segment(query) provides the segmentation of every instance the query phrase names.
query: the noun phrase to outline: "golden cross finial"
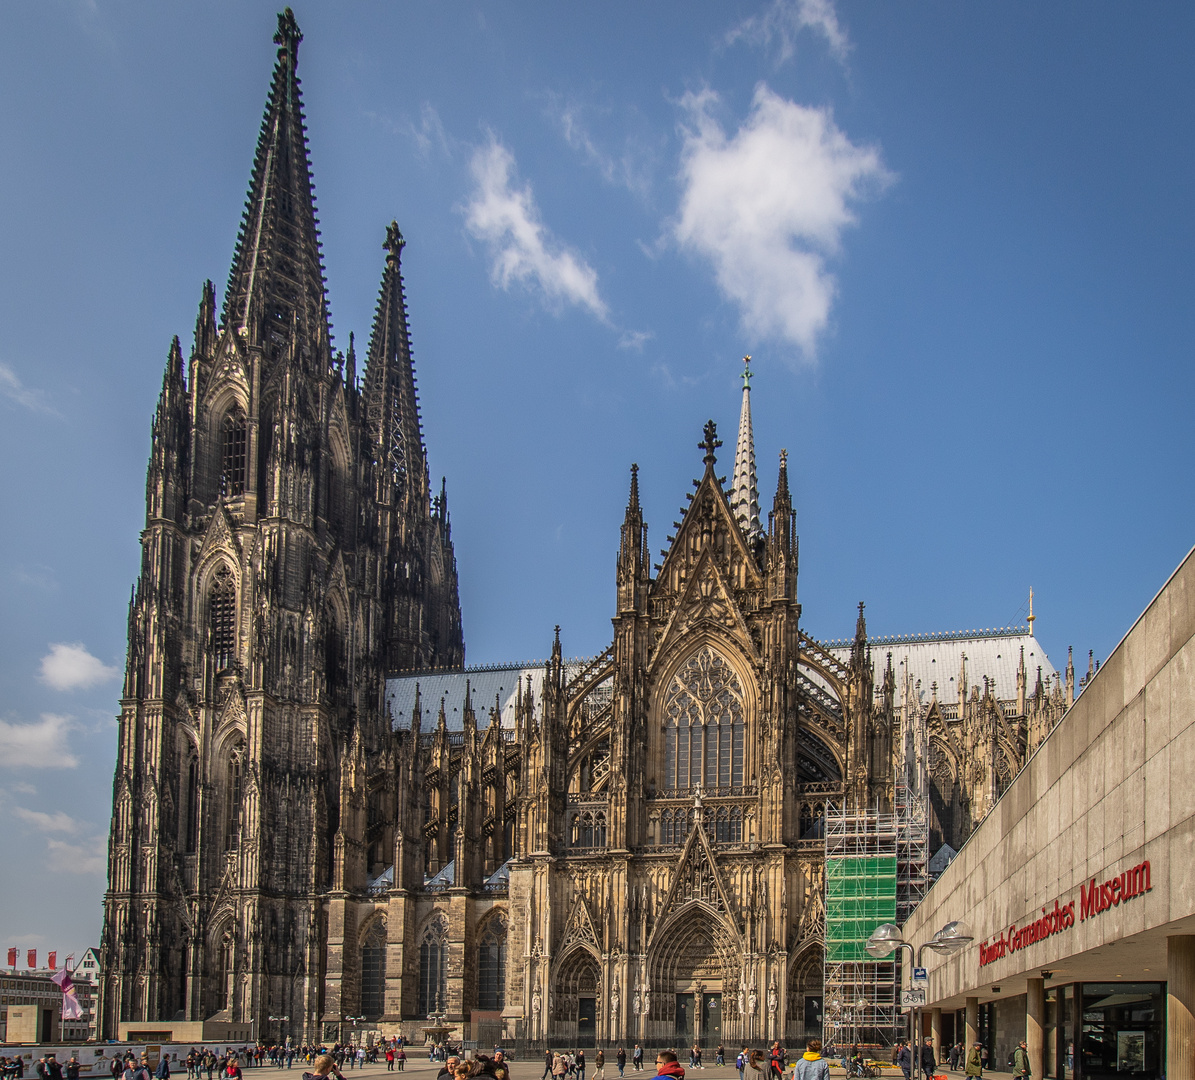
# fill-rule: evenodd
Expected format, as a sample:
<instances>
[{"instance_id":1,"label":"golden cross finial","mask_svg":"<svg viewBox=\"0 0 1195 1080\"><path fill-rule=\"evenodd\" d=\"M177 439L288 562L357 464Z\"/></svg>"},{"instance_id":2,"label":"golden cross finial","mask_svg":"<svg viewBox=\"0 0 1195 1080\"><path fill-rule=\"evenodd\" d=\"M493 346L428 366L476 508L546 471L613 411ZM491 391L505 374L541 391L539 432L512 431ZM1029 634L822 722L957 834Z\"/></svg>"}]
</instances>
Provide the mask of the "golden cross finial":
<instances>
[{"instance_id":1,"label":"golden cross finial","mask_svg":"<svg viewBox=\"0 0 1195 1080\"><path fill-rule=\"evenodd\" d=\"M749 389L749 382L753 375L749 367L752 358L750 354L743 356L744 370L742 377L744 389Z\"/></svg>"}]
</instances>

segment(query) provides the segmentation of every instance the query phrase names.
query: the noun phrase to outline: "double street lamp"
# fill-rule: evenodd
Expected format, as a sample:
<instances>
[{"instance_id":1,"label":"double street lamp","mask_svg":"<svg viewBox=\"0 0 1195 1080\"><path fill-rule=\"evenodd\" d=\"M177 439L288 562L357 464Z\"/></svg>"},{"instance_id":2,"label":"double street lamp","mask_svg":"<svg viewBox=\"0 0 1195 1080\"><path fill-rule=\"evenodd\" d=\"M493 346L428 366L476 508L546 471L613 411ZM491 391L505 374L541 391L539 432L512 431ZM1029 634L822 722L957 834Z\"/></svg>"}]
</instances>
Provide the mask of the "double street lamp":
<instances>
[{"instance_id":1,"label":"double street lamp","mask_svg":"<svg viewBox=\"0 0 1195 1080\"><path fill-rule=\"evenodd\" d=\"M934 934L932 938L915 949L913 945L902 938L900 928L891 922L878 925L868 939L865 948L870 955L878 960L885 959L898 949L908 948L910 961L915 961L915 968L923 967L923 954L926 949L939 953L951 954L963 948L975 939L962 921L950 921ZM915 1072L920 1070L922 1037L920 1029L920 1005L912 1005L910 1031L911 1053L915 1051L916 1056L911 1063Z\"/></svg>"}]
</instances>

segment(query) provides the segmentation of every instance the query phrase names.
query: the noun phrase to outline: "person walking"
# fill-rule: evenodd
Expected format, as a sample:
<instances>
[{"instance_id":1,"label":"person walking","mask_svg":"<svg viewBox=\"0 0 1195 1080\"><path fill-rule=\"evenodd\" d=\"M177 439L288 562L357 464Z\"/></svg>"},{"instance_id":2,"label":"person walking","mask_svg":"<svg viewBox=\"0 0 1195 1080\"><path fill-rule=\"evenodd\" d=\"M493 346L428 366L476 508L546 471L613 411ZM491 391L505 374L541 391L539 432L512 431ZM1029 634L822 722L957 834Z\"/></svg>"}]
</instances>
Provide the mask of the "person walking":
<instances>
[{"instance_id":1,"label":"person walking","mask_svg":"<svg viewBox=\"0 0 1195 1080\"><path fill-rule=\"evenodd\" d=\"M912 1066L912 1054L908 1043L903 1041L898 1042L896 1057L896 1065L900 1068L905 1080L911 1080Z\"/></svg>"},{"instance_id":2,"label":"person walking","mask_svg":"<svg viewBox=\"0 0 1195 1080\"><path fill-rule=\"evenodd\" d=\"M617 1048L616 1061L619 1078L623 1077L627 1058L625 1049L621 1045Z\"/></svg>"},{"instance_id":3,"label":"person walking","mask_svg":"<svg viewBox=\"0 0 1195 1080\"><path fill-rule=\"evenodd\" d=\"M642 1071L643 1063L643 1052L639 1044L636 1044L633 1050L632 1061L635 1071Z\"/></svg>"},{"instance_id":4,"label":"person walking","mask_svg":"<svg viewBox=\"0 0 1195 1080\"><path fill-rule=\"evenodd\" d=\"M401 1042L396 1051L397 1070L401 1072L405 1070L406 1053L405 1048Z\"/></svg>"},{"instance_id":5,"label":"person walking","mask_svg":"<svg viewBox=\"0 0 1195 1080\"><path fill-rule=\"evenodd\" d=\"M605 1080L604 1075L604 1051L598 1048L595 1058L595 1070L593 1076L593 1080Z\"/></svg>"},{"instance_id":6,"label":"person walking","mask_svg":"<svg viewBox=\"0 0 1195 1080\"><path fill-rule=\"evenodd\" d=\"M978 1078L982 1077L983 1067L983 1060L981 1044L976 1042L966 1056L965 1067L965 1076Z\"/></svg>"},{"instance_id":7,"label":"person walking","mask_svg":"<svg viewBox=\"0 0 1195 1080\"><path fill-rule=\"evenodd\" d=\"M920 1061L921 1071L925 1080L932 1080L933 1074L937 1064L933 1048L932 1038L926 1037L920 1053Z\"/></svg>"},{"instance_id":8,"label":"person walking","mask_svg":"<svg viewBox=\"0 0 1195 1080\"><path fill-rule=\"evenodd\" d=\"M1031 1075L1031 1068L1028 1054L1026 1041L1022 1040L1013 1053L1013 1071L1014 1075L1022 1078L1022 1080L1028 1080Z\"/></svg>"},{"instance_id":9,"label":"person walking","mask_svg":"<svg viewBox=\"0 0 1195 1080\"><path fill-rule=\"evenodd\" d=\"M735 1066L738 1072L739 1080L744 1080L744 1071L747 1065L748 1051L748 1047L743 1046L736 1059Z\"/></svg>"},{"instance_id":10,"label":"person walking","mask_svg":"<svg viewBox=\"0 0 1195 1080\"><path fill-rule=\"evenodd\" d=\"M541 1080L545 1080L552 1075L553 1070L554 1056L550 1048L545 1051L544 1071Z\"/></svg>"},{"instance_id":11,"label":"person walking","mask_svg":"<svg viewBox=\"0 0 1195 1080\"><path fill-rule=\"evenodd\" d=\"M716 1050L716 1065L723 1068L725 1064L724 1055L724 1048L722 1043L719 1043Z\"/></svg>"},{"instance_id":12,"label":"person walking","mask_svg":"<svg viewBox=\"0 0 1195 1080\"><path fill-rule=\"evenodd\" d=\"M811 1038L808 1042L802 1057L797 1060L794 1072L793 1080L829 1080L829 1062L821 1056L822 1042L816 1038Z\"/></svg>"},{"instance_id":13,"label":"person walking","mask_svg":"<svg viewBox=\"0 0 1195 1080\"><path fill-rule=\"evenodd\" d=\"M577 1048L574 1058L574 1062L577 1080L585 1080L586 1064L585 1054L583 1049Z\"/></svg>"}]
</instances>

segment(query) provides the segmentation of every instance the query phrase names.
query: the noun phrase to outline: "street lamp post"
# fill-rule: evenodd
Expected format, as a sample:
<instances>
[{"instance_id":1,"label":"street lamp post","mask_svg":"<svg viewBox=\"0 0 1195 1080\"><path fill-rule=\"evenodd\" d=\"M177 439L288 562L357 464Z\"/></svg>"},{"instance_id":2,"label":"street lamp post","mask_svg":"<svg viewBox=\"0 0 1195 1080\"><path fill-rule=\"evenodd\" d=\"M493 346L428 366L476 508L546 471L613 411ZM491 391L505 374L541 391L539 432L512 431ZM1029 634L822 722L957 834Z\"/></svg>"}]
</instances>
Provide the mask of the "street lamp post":
<instances>
[{"instance_id":1,"label":"street lamp post","mask_svg":"<svg viewBox=\"0 0 1195 1080\"><path fill-rule=\"evenodd\" d=\"M865 946L868 953L877 959L884 959L898 949L907 948L915 967L922 967L923 952L927 949L935 952L950 954L964 947L975 939L962 921L951 921L935 933L932 938L915 949L913 945L902 938L900 928L892 923L880 924L872 933ZM910 1020L910 1051L916 1050L916 1056L911 1063L915 1071L920 1071L922 1040L919 1021L920 1005L912 1005Z\"/></svg>"},{"instance_id":2,"label":"street lamp post","mask_svg":"<svg viewBox=\"0 0 1195 1080\"><path fill-rule=\"evenodd\" d=\"M357 1044L356 1037L357 1022L365 1020L365 1015L359 1016L346 1016L345 1020L350 1021L353 1025L353 1030L351 1040L351 1046L352 1044L355 1048Z\"/></svg>"}]
</instances>

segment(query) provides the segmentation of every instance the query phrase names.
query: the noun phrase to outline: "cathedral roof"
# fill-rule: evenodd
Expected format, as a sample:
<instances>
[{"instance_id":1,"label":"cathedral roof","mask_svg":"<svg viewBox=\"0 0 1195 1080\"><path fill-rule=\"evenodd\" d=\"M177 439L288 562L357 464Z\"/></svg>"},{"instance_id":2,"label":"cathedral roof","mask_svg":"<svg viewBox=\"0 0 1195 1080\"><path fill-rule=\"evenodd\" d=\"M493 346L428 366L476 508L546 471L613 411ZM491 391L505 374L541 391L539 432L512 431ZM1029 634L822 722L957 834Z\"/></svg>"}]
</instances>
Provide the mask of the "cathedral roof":
<instances>
[{"instance_id":1,"label":"cathedral roof","mask_svg":"<svg viewBox=\"0 0 1195 1080\"><path fill-rule=\"evenodd\" d=\"M881 680L890 652L897 686L902 687L906 672L920 682L923 702L930 701L932 684L936 682L938 701L957 702L962 659L966 655L966 689L969 697L972 685L982 687L984 677L995 681L995 697L1005 700L1016 697L1017 672L1023 647L1028 694L1032 694L1040 664L1044 684L1057 673L1039 640L1031 635L1027 627L1011 627L991 630L918 635L898 635L868 638L876 681ZM844 663L849 661L852 641L830 641L821 643Z\"/></svg>"},{"instance_id":2,"label":"cathedral roof","mask_svg":"<svg viewBox=\"0 0 1195 1080\"><path fill-rule=\"evenodd\" d=\"M423 712L420 729L425 733L435 729L442 698L448 731L463 731L464 704L467 684L479 731L488 727L490 710L498 698L503 728L515 728L516 696L520 688L525 692L529 679L538 714L544 681L546 661L525 664L485 665L452 672L434 671L386 678L386 697L395 730L410 730L418 685ZM568 660L564 664L566 680L579 673L586 663L581 660Z\"/></svg>"}]
</instances>

